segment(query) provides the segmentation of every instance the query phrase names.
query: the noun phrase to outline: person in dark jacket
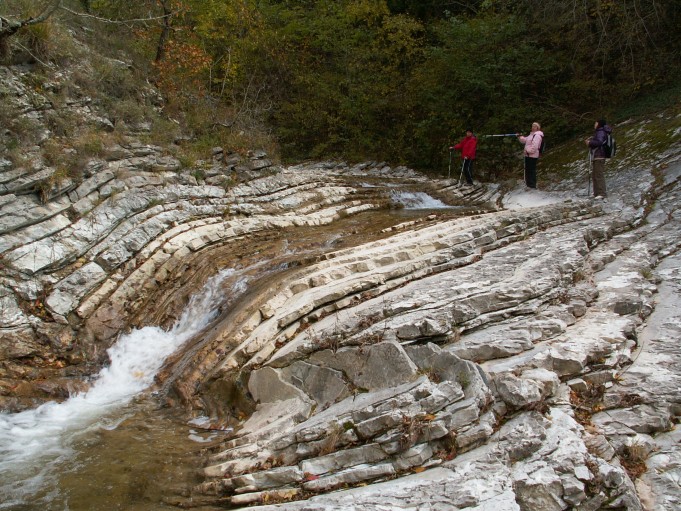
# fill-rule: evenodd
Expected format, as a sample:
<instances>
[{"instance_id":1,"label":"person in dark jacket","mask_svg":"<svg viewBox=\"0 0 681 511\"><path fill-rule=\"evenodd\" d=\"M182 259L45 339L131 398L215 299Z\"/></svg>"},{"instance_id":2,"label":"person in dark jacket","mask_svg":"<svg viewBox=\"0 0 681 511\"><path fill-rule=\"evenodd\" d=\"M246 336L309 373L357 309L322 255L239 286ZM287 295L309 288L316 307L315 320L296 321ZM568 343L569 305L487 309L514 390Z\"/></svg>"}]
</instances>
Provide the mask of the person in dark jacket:
<instances>
[{"instance_id":1,"label":"person in dark jacket","mask_svg":"<svg viewBox=\"0 0 681 511\"><path fill-rule=\"evenodd\" d=\"M476 155L477 139L470 128L466 130L466 136L457 144L449 148L450 150L460 150L463 161L462 171L466 179L466 181L469 185L473 185L473 165Z\"/></svg>"},{"instance_id":2,"label":"person in dark jacket","mask_svg":"<svg viewBox=\"0 0 681 511\"><path fill-rule=\"evenodd\" d=\"M595 197L606 197L605 166L606 157L604 148L608 135L612 132L612 128L607 124L605 119L597 120L594 126L595 131L592 137L586 140L586 144L590 149L590 157L592 168L592 178L594 194Z\"/></svg>"}]
</instances>

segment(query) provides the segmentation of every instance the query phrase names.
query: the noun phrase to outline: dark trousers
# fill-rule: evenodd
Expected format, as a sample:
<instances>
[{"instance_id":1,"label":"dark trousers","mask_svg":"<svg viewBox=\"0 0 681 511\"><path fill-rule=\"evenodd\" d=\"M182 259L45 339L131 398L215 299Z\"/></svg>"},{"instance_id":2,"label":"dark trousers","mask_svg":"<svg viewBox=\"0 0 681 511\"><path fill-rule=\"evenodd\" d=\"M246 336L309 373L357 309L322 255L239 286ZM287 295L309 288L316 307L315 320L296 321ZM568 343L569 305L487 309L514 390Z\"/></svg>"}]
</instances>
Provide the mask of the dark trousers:
<instances>
[{"instance_id":1,"label":"dark trousers","mask_svg":"<svg viewBox=\"0 0 681 511\"><path fill-rule=\"evenodd\" d=\"M467 183L471 185L473 184L473 164L474 160L467 158L463 160L462 170L465 177Z\"/></svg>"},{"instance_id":2,"label":"dark trousers","mask_svg":"<svg viewBox=\"0 0 681 511\"><path fill-rule=\"evenodd\" d=\"M599 196L606 197L605 167L605 159L594 159L592 167L592 178L593 184L594 196Z\"/></svg>"},{"instance_id":3,"label":"dark trousers","mask_svg":"<svg viewBox=\"0 0 681 511\"><path fill-rule=\"evenodd\" d=\"M537 164L538 158L533 158L526 155L524 159L525 165L525 181L526 185L530 188L536 188L537 180Z\"/></svg>"}]
</instances>

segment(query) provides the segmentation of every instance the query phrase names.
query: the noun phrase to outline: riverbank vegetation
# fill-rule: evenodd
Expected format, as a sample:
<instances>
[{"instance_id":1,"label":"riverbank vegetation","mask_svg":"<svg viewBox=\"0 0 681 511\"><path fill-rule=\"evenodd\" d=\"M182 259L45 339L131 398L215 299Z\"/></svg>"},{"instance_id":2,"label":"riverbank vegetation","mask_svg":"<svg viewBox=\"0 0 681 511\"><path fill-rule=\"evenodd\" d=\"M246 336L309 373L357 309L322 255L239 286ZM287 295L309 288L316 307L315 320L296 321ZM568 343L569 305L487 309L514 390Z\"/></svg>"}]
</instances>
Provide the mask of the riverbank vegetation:
<instances>
[{"instance_id":1,"label":"riverbank vegetation","mask_svg":"<svg viewBox=\"0 0 681 511\"><path fill-rule=\"evenodd\" d=\"M532 121L539 120L553 146L589 130L596 118L606 117L611 123L678 101L681 63L681 13L675 0L586 0L582 2L514 0L478 0L465 2L396 0L143 0L134 3L117 0L47 1L8 0L0 5L1 26L38 18L48 9L49 16L39 23L27 24L0 39L5 64L27 56L43 66L75 57L77 47L56 43L69 27L75 38L84 39L110 56L134 54L134 68L110 74L100 70L98 87L111 89L121 117L134 117L135 105L149 101L149 96L140 97L126 77L152 81L164 95L163 114L184 128L203 147L220 144L237 150L259 144L286 161L314 158L379 159L431 172L447 167L448 147L470 127L478 134L528 132ZM480 149L486 156L479 170L494 176L519 149L511 140L487 139Z\"/></svg>"}]
</instances>

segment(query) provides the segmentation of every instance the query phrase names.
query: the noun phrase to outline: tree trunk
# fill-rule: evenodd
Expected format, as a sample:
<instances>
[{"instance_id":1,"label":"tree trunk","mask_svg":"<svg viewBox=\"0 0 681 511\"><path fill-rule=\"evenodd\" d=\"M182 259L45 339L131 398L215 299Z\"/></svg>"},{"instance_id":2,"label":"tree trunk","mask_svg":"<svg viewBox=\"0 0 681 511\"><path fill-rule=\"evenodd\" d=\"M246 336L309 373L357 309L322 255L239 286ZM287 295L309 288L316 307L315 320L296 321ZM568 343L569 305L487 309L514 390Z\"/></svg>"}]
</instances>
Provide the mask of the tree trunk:
<instances>
[{"instance_id":1,"label":"tree trunk","mask_svg":"<svg viewBox=\"0 0 681 511\"><path fill-rule=\"evenodd\" d=\"M156 62L160 62L164 58L165 52L165 45L170 33L171 27L171 11L168 6L166 0L163 0L160 2L163 9L164 18L163 19L163 27L159 39L157 46L157 51L155 59Z\"/></svg>"}]
</instances>

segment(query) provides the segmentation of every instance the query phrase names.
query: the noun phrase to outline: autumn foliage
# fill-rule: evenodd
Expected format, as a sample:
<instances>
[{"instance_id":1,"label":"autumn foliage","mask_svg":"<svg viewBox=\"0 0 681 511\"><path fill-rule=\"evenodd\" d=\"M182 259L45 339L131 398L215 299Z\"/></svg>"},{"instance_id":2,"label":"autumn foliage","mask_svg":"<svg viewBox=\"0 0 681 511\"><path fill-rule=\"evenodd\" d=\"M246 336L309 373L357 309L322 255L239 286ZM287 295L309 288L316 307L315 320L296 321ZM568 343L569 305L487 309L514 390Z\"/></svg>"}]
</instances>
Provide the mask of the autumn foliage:
<instances>
[{"instance_id":1,"label":"autumn foliage","mask_svg":"<svg viewBox=\"0 0 681 511\"><path fill-rule=\"evenodd\" d=\"M471 126L477 134L525 131L537 119L555 144L588 130L596 118L605 117L612 123L623 117L622 108L637 101L678 91L681 80L681 13L677 0L590 0L567 2L560 0L475 0L467 2L444 2L437 0L176 0L72 0L68 12L87 11L87 21L145 57L151 77L174 108L191 105L194 120L203 116L204 126L222 136L253 132L277 139L284 159L341 157L349 160L378 159L426 170L446 168L449 144ZM0 19L29 21L32 17L11 16L3 11L20 4L38 5L34 10L52 15L55 0L0 2ZM478 163L502 168L518 149L497 147ZM37 42L28 44L34 55L47 63L49 56ZM39 44L49 38L35 37Z\"/></svg>"},{"instance_id":2,"label":"autumn foliage","mask_svg":"<svg viewBox=\"0 0 681 511\"><path fill-rule=\"evenodd\" d=\"M169 40L166 44L165 59L153 63L156 73L156 84L169 100L175 101L179 98L185 99L189 96L204 96L209 90L209 83L206 78L211 65L212 59L197 43Z\"/></svg>"}]
</instances>

